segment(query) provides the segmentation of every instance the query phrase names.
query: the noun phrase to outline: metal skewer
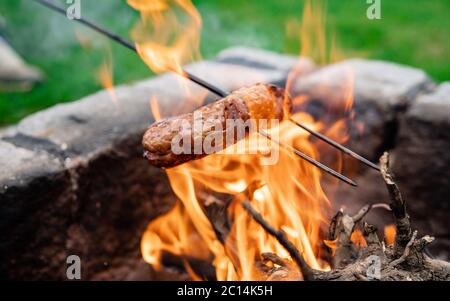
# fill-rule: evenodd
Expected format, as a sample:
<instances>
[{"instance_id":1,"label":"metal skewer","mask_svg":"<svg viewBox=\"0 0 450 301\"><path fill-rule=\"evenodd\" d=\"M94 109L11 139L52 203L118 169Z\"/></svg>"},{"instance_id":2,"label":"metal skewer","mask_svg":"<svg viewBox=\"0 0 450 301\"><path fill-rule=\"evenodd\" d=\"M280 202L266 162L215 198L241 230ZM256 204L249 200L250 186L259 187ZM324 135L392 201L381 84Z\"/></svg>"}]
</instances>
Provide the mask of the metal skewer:
<instances>
[{"instance_id":1,"label":"metal skewer","mask_svg":"<svg viewBox=\"0 0 450 301\"><path fill-rule=\"evenodd\" d=\"M290 123L291 122L310 133L312 135L322 140L330 145L347 154L358 160L368 166L376 170L380 171L380 170L379 166L378 166L367 159L358 154L351 150L340 144L328 137L320 133L315 131L300 123L295 120L291 117L289 119Z\"/></svg>"},{"instance_id":2,"label":"metal skewer","mask_svg":"<svg viewBox=\"0 0 450 301\"><path fill-rule=\"evenodd\" d=\"M358 186L355 182L348 178L325 165L315 160L298 150L280 141L276 141L266 133L262 131L262 135L284 147L288 148L303 159L333 176L353 186ZM380 168L363 157L323 135L310 129L303 125L292 119L289 120L316 137L359 160L365 164L378 170ZM74 19L74 21L78 22L90 28L137 53L135 45L116 34L109 31L82 17ZM184 70L180 73L172 69L172 71L194 82L219 96L224 97L228 96L229 93L219 88ZM49 0L33 0L59 13L66 15L66 9Z\"/></svg>"},{"instance_id":3,"label":"metal skewer","mask_svg":"<svg viewBox=\"0 0 450 301\"><path fill-rule=\"evenodd\" d=\"M82 17L73 19L73 20L82 24L107 37L133 51L137 53L135 45L118 35L109 31L86 19ZM181 74L175 70L170 70L194 82L212 92L222 97L226 97L229 93L218 88L208 83L194 75L184 70L183 69L183 74ZM66 9L63 7L58 5L52 1L48 0L33 0L59 13L66 15Z\"/></svg>"},{"instance_id":4,"label":"metal skewer","mask_svg":"<svg viewBox=\"0 0 450 301\"><path fill-rule=\"evenodd\" d=\"M259 133L263 136L272 141L289 150L293 152L297 155L311 164L321 169L331 175L339 179L352 186L357 186L357 185L354 181L339 173L333 169L320 162L315 160L297 149L281 141L277 140L273 138L267 133L263 130L259 130Z\"/></svg>"}]
</instances>

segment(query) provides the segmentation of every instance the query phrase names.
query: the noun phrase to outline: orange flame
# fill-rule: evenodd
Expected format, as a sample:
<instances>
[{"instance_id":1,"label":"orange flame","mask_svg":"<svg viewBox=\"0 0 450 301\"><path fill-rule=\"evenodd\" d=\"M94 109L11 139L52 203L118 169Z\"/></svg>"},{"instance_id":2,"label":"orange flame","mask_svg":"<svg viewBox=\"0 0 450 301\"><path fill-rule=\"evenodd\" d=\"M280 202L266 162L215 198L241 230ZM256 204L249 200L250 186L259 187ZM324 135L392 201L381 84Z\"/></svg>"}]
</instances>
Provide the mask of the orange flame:
<instances>
[{"instance_id":1,"label":"orange flame","mask_svg":"<svg viewBox=\"0 0 450 301\"><path fill-rule=\"evenodd\" d=\"M99 68L97 72L97 77L99 81L102 85L107 91L110 97L110 98L114 105L117 110L119 109L119 105L116 93L115 92L113 80L113 75L112 66L109 62L105 61Z\"/></svg>"},{"instance_id":2,"label":"orange flame","mask_svg":"<svg viewBox=\"0 0 450 301\"><path fill-rule=\"evenodd\" d=\"M120 106L118 100L114 87L113 73L113 69L112 56L111 50L108 46L105 51L106 53L104 61L97 70L96 76L98 81L107 91L112 102L116 109L116 110L120 110Z\"/></svg>"},{"instance_id":3,"label":"orange flame","mask_svg":"<svg viewBox=\"0 0 450 301\"><path fill-rule=\"evenodd\" d=\"M77 28L74 29L75 36L78 41L83 49L88 49L92 48L93 40L93 38L89 35Z\"/></svg>"},{"instance_id":4,"label":"orange flame","mask_svg":"<svg viewBox=\"0 0 450 301\"><path fill-rule=\"evenodd\" d=\"M396 228L394 224L392 224L390 225L385 226L384 231L385 241L388 246L394 245L396 233Z\"/></svg>"},{"instance_id":5,"label":"orange flame","mask_svg":"<svg viewBox=\"0 0 450 301\"><path fill-rule=\"evenodd\" d=\"M158 103L158 99L154 96L152 96L150 100L150 108L153 116L156 122L162 119L162 117L159 104Z\"/></svg>"},{"instance_id":6,"label":"orange flame","mask_svg":"<svg viewBox=\"0 0 450 301\"><path fill-rule=\"evenodd\" d=\"M264 252L271 252L290 260L288 252L271 236L251 218L241 205L242 200L249 199L254 207L275 228L283 230L311 267L318 270L328 269L329 265L321 261L320 254L323 239L319 228L326 223L326 214L330 207L330 202L321 185L322 173L318 169L303 161L290 151L267 141L267 145L261 146L256 132L233 146L215 154L166 170L171 186L180 201L170 212L150 222L141 242L141 249L144 259L156 268L161 268L162 253L167 252L178 255L186 255L210 260L215 269L217 280L267 280L256 265ZM155 29L152 35L136 43L142 58L155 72L177 69L180 73L182 64L196 53L201 22L200 17L190 1L162 1L128 0L129 4L141 12L144 25L151 25ZM320 144L311 140L308 132L302 131L290 122L283 121L275 130L282 141L315 159L319 159ZM219 202L228 209L223 213L231 224L226 237L219 238L206 214L207 203L201 195L215 193L228 196ZM345 119L327 123L317 121L308 113L301 111L291 116L313 129L320 130L341 142L347 140ZM302 35L315 34L319 42L318 51L323 52L325 47L323 22L318 22L314 30L304 24L301 30ZM353 98L352 81L341 90L333 92L341 96L343 110L350 109ZM268 149L277 149L280 156L276 165L261 165L262 153ZM182 30L177 25L179 21L171 10L171 5L178 5L190 20ZM312 10L307 7L305 14L311 14L305 22L312 22L314 17L323 18L321 10ZM150 104L155 119L161 118L161 110L153 97ZM246 149L243 144L258 148L259 152L233 153L231 149ZM169 28L180 34L170 44L164 31ZM289 76L288 86L302 73L295 69ZM310 100L305 96L294 100L304 104ZM305 48L302 54L311 54L312 48L302 44ZM187 270L194 280L198 278L188 266ZM341 166L341 156L337 157L335 164Z\"/></svg>"},{"instance_id":7,"label":"orange flame","mask_svg":"<svg viewBox=\"0 0 450 301\"><path fill-rule=\"evenodd\" d=\"M190 0L128 0L128 4L141 13L141 19L132 32L132 37L136 43L136 47L139 54L144 61L154 72L159 73L166 71L175 71L182 74L182 66L186 63L200 58L199 50L201 22L201 17Z\"/></svg>"},{"instance_id":8,"label":"orange flame","mask_svg":"<svg viewBox=\"0 0 450 301\"><path fill-rule=\"evenodd\" d=\"M337 238L333 240L325 240L323 241L326 246L331 249L331 255L334 256L337 248Z\"/></svg>"},{"instance_id":9,"label":"orange flame","mask_svg":"<svg viewBox=\"0 0 450 301\"><path fill-rule=\"evenodd\" d=\"M206 259L204 255L208 253L201 240L196 236L194 227L184 209L178 202L173 209L166 214L154 220L149 226L143 236L141 242L141 252L145 261L151 264L158 271L161 267L161 259L164 251L175 255L181 255L183 254Z\"/></svg>"},{"instance_id":10,"label":"orange flame","mask_svg":"<svg viewBox=\"0 0 450 301\"><path fill-rule=\"evenodd\" d=\"M116 110L120 110L120 107L114 87L113 64L111 46L105 41L100 39L100 44L102 52L104 52L104 60L100 66L96 70L95 77L97 81L102 87L106 89L113 104ZM93 36L80 30L76 28L74 32L77 39L83 49L87 50L91 50L93 48L94 40Z\"/></svg>"},{"instance_id":11,"label":"orange flame","mask_svg":"<svg viewBox=\"0 0 450 301\"><path fill-rule=\"evenodd\" d=\"M261 275L255 267L255 262L263 252L273 252L282 257L290 257L273 237L267 235L265 231L251 219L241 206L242 193L247 187L256 182L264 184L249 196L255 208L274 226L285 231L288 237L302 253L308 263L315 269L324 269L317 259L319 248L319 226L324 222L323 209L328 207L329 203L320 185L320 171L299 160L288 151L279 148L280 158L277 165L261 166L259 162L259 155L244 155L219 153L167 170L172 188L181 201L186 212L195 229L213 256L218 280L248 280L261 279ZM203 190L224 193L236 196L229 205L231 218L234 222L228 235L224 246L219 242L203 209L204 204L197 197ZM153 221L149 227L160 227L165 230L155 235L155 229L148 229L146 233L154 242L149 244L149 238L144 236L143 243L147 246L144 257L149 263L155 263L154 254L173 245L186 245L182 242L188 234L180 235L181 230L173 231L159 221ZM280 128L282 138L311 156L317 157L313 146L307 139L308 135L298 135L298 130L290 123L283 123ZM156 239L156 237L177 237L176 242L164 247Z\"/></svg>"},{"instance_id":12,"label":"orange flame","mask_svg":"<svg viewBox=\"0 0 450 301\"><path fill-rule=\"evenodd\" d=\"M351 240L353 243L355 245L361 248L363 248L367 247L367 243L361 231L357 229L358 230L353 231L352 235L351 236Z\"/></svg>"}]
</instances>

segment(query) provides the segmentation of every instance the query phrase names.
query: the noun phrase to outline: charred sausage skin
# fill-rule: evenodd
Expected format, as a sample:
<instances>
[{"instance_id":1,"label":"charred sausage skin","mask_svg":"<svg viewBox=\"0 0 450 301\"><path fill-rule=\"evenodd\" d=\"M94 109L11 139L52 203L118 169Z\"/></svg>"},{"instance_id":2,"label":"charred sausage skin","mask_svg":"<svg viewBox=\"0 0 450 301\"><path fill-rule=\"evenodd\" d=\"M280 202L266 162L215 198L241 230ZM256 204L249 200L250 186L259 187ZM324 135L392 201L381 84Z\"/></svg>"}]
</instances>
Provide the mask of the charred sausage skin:
<instances>
[{"instance_id":1,"label":"charred sausage skin","mask_svg":"<svg viewBox=\"0 0 450 301\"><path fill-rule=\"evenodd\" d=\"M226 121L230 119L235 120L239 119L245 122L249 119L254 119L257 121L261 119L274 119L283 120L285 114L291 110L291 103L288 97L285 97L284 90L272 85L258 84L253 86L241 88L235 91L228 96L213 103L204 106L191 113L188 113L158 121L151 125L144 134L142 143L146 151L145 156L151 164L157 167L168 168L176 166L189 161L201 158L207 155L203 153L199 154L194 154L193 147L194 143L191 143L192 147L190 154L176 154L171 150L172 141L176 135L187 135L192 138L192 142L196 139L203 139L213 132L217 132L217 128L214 124L221 124L222 134L226 136ZM199 115L194 113L201 113L203 127L201 131L194 128L194 117ZM192 127L185 129L186 122Z\"/></svg>"}]
</instances>

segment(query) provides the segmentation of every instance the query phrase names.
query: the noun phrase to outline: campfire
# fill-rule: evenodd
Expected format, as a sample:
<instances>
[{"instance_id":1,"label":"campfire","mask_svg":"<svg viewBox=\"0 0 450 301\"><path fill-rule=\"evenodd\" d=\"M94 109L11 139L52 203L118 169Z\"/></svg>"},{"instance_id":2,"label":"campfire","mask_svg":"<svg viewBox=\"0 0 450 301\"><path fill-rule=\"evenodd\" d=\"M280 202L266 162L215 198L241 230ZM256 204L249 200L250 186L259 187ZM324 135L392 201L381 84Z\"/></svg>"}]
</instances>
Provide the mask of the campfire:
<instances>
[{"instance_id":1,"label":"campfire","mask_svg":"<svg viewBox=\"0 0 450 301\"><path fill-rule=\"evenodd\" d=\"M140 247L143 258L157 273L173 268L180 270L193 280L437 280L449 279L449 263L432 259L423 252L434 238L427 235L421 236L412 228L406 202L395 182L389 163L389 153L384 153L378 165L342 145L348 142L350 129L364 130L364 125L354 121L353 98L354 73L349 69L342 85L329 96L333 118L320 118L305 109L311 101L307 95L295 94L291 88L294 82L301 81L304 74L304 56L314 56L314 50L325 54L327 47L321 39L325 33L322 8L307 1L300 31L303 49L297 65L292 68L285 87L281 88L263 83L228 92L185 70L183 66L199 57L201 17L190 0L164 1L128 0L128 4L141 13L141 19L133 31L134 45L103 30L101 31L137 53L155 73L171 71L180 75L180 83L184 86L187 78L216 95L215 103L208 103L206 92L204 99L192 98L189 86L185 84L185 96L179 107L166 107L163 100L149 94L149 106L156 121L144 136L145 158L153 165L164 168L177 201L169 211L150 221L141 239ZM343 208L336 213L331 210L335 196L332 192L342 185L347 185L349 190L358 184L349 177L358 172L358 168L371 168L378 171L390 196L390 200L366 206L355 212ZM198 134L194 124L198 120L203 121L201 128L220 135L213 138L223 138L232 129L232 144L211 141L212 152L206 152L202 143L199 152L176 154L168 138L179 134L190 133L188 150L194 150L199 139L203 143L206 139L203 132ZM232 116L233 121L255 119L257 130L245 129L241 138L235 138L236 125L217 130L217 123L208 124L212 119L221 125ZM380 231L364 220L374 209L393 216L394 224L387 224ZM334 61L339 58L335 53L329 53L330 58L322 63ZM107 87L115 100L111 81L107 81ZM276 120L275 124L263 125L265 119ZM186 132L182 125L186 120L189 126ZM196 111L205 114L196 118Z\"/></svg>"},{"instance_id":2,"label":"campfire","mask_svg":"<svg viewBox=\"0 0 450 301\"><path fill-rule=\"evenodd\" d=\"M149 129L144 137L144 145L150 153L145 156L156 166L169 167L166 171L172 188L179 200L169 212L151 222L142 238L141 249L144 259L157 270L163 269L166 264L177 258L191 278L197 280L215 279L220 280L310 280L353 279L357 280L380 279L381 269L384 279L427 279L425 275L417 276L413 270L425 269L426 261L422 251L433 239L428 236L417 238L417 232L412 232L404 202L389 170L388 153L381 158L381 172L391 195L391 203L366 206L353 214L340 210L329 223L331 198L324 192L322 178L330 174L350 185L357 184L340 173L344 164L342 154L332 154L337 150L323 147L324 142L378 170L378 166L341 145L346 142L354 113L352 109L352 87L354 80L351 69L342 90L334 92L335 110L342 112L342 119L319 120L302 110L309 100L300 94L289 100L290 81L301 80L302 65L300 61L289 77L283 97L294 110L285 113L279 125L267 135L266 129L249 134L246 138L207 155L182 156L161 164L162 157L151 152L169 137L163 137L164 127L171 125L170 135L181 131L177 121L193 119L190 113L162 121L161 111L172 117L176 111L159 107L157 99L152 99L151 108L157 123ZM201 19L194 6L188 1L178 1L175 6L186 14L188 22L181 24L172 9L166 10L164 1L129 1L130 5L141 12L142 19L134 33L138 53L154 72L174 71L196 82L225 99L251 94L251 89L231 94L196 78L182 69L185 61L197 56ZM376 208L381 208L395 217L396 225L386 225L384 241L378 238L375 227L363 222L366 213ZM306 3L302 35L308 36L312 26L323 36L324 26L314 20L323 20L321 8ZM262 164L266 151L276 147L278 156L276 164ZM320 157L332 157L331 163L339 172L318 162ZM372 264L378 264L377 273L368 276L365 272ZM397 267L413 256L417 259L403 269ZM252 105L247 103L251 114L261 116L261 111L252 111ZM259 141L263 135L267 143L263 147ZM217 115L212 106L207 106L206 112L212 111ZM255 94L253 98L261 99L261 94ZM340 183L328 181L328 186ZM312 142L311 136L321 139ZM142 30L149 26L152 30ZM195 133L191 141L196 141Z\"/></svg>"},{"instance_id":3,"label":"campfire","mask_svg":"<svg viewBox=\"0 0 450 301\"><path fill-rule=\"evenodd\" d=\"M326 215L330 202L321 186L321 172L313 165L300 159L288 148L278 148L279 158L276 165L261 165L261 150L252 152L260 146L256 133L218 153L171 168L166 171L173 189L180 201L170 212L151 222L142 239L141 248L144 259L156 269L162 269L164 258L176 256L182 259L183 264L193 279L205 279L205 271L198 270L186 257L208 262L215 268L215 278L219 280L258 280L276 278L279 273L271 270L282 262L290 263L293 254L263 227L253 220L251 212L260 212L271 226L284 231L286 240L292 241L291 251L301 252L304 264L318 271L330 270L330 264L322 257L323 249L322 227L326 222ZM180 6L190 19L170 47L159 37L166 37L168 28L177 30L177 19L163 15L159 6L150 8L141 2L129 1L131 5L142 12L142 21L135 32L138 52L146 63L155 71L175 70L182 73L183 58L192 57L197 51L200 19L190 1L181 1ZM301 131L291 122L283 122L277 130L277 137L290 147L300 151L311 159L318 159L318 148L309 140L310 134L306 131ZM345 131L345 119L329 125L316 121L308 114L300 111L291 116L291 120L301 120L309 129L322 130L329 136L341 141L347 138L338 135ZM166 108L159 108L154 99L152 109L156 120L161 118L160 113ZM142 28L153 24L151 36L142 35ZM284 276L291 279L303 277L301 271ZM302 99L298 97L291 102L301 106ZM351 110L351 98L342 104ZM278 147L269 141L265 147ZM228 93L220 92L220 96L225 97ZM293 70L300 75L301 70ZM335 162L338 167L343 162Z\"/></svg>"}]
</instances>

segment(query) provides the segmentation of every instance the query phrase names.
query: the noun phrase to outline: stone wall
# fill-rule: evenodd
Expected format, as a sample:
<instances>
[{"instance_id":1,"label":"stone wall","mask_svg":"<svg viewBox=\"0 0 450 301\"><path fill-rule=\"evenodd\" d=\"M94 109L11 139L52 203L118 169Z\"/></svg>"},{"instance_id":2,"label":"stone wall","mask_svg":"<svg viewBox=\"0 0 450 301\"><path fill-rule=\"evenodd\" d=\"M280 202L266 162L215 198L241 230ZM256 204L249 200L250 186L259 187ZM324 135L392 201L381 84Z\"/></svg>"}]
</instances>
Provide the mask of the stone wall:
<instances>
[{"instance_id":1,"label":"stone wall","mask_svg":"<svg viewBox=\"0 0 450 301\"><path fill-rule=\"evenodd\" d=\"M365 126L362 134L354 127L350 132L349 147L359 153L376 162L384 151L391 151L393 167L401 190L408 203L409 210L415 226L423 233L435 235L437 239L431 248L434 254L448 260L450 253L450 231L448 225L450 218L450 125L450 83L436 84L421 70L388 62L352 59L324 67L298 80L293 86L294 94L306 96L310 100L306 108L323 120L329 118L334 119L342 115L342 89L349 80L353 82L352 88L355 114L354 124L361 122ZM340 206L355 211L366 203L388 202L388 197L379 173L362 165L352 174L359 186L353 190L343 186L337 192L334 202L335 209ZM384 223L390 223L390 215L382 210L375 210L369 216L369 221L382 229Z\"/></svg>"}]
</instances>

